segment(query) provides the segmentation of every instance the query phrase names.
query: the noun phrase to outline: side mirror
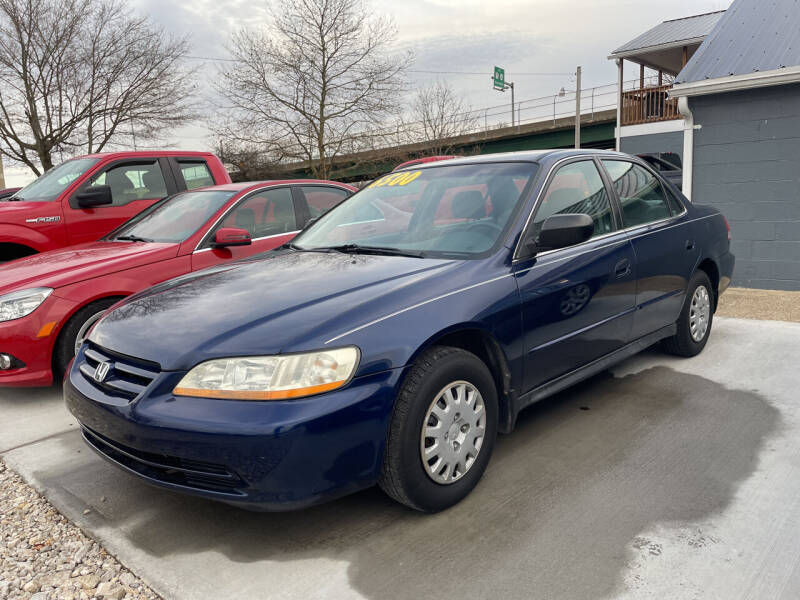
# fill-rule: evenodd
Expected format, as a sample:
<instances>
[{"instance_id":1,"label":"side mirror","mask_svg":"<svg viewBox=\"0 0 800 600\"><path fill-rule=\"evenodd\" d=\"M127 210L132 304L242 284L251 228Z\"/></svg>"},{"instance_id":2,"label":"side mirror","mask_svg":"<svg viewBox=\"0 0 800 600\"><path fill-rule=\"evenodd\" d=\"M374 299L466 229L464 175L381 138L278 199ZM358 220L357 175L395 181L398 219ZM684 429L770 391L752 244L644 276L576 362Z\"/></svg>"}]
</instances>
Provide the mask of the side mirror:
<instances>
[{"instance_id":1,"label":"side mirror","mask_svg":"<svg viewBox=\"0 0 800 600\"><path fill-rule=\"evenodd\" d=\"M212 246L216 248L250 245L252 242L250 234L247 230L238 228L230 228L222 227L215 234Z\"/></svg>"},{"instance_id":2,"label":"side mirror","mask_svg":"<svg viewBox=\"0 0 800 600\"><path fill-rule=\"evenodd\" d=\"M535 242L535 250L547 250L563 248L575 245L590 239L594 231L594 222L588 214L555 214L545 220Z\"/></svg>"},{"instance_id":3,"label":"side mirror","mask_svg":"<svg viewBox=\"0 0 800 600\"><path fill-rule=\"evenodd\" d=\"M112 204L113 200L110 186L106 185L96 185L87 188L81 192L77 193L75 197L80 208L91 208L99 206L108 205Z\"/></svg>"}]
</instances>

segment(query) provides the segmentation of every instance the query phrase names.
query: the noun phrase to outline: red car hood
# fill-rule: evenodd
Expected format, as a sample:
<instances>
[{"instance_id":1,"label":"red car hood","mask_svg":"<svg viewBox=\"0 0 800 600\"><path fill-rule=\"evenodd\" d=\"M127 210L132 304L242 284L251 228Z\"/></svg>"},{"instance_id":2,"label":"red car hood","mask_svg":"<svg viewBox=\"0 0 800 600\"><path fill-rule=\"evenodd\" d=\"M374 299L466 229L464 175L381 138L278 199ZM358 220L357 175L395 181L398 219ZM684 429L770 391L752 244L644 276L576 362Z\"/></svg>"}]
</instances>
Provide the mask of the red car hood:
<instances>
[{"instance_id":1,"label":"red car hood","mask_svg":"<svg viewBox=\"0 0 800 600\"><path fill-rule=\"evenodd\" d=\"M0 264L0 294L33 287L50 287L55 289L89 279L175 257L180 244L171 243L110 242L98 241L46 252L23 258L4 264Z\"/></svg>"}]
</instances>

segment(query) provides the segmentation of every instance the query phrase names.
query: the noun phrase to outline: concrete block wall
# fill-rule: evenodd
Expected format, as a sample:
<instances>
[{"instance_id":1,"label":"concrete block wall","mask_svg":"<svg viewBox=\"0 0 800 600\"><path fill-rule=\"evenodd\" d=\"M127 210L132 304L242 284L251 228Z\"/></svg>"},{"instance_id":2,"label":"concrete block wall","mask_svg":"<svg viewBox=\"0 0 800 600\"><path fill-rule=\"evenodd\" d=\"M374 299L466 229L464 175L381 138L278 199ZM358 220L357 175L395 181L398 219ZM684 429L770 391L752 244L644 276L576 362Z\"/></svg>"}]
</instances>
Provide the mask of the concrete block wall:
<instances>
[{"instance_id":1,"label":"concrete block wall","mask_svg":"<svg viewBox=\"0 0 800 600\"><path fill-rule=\"evenodd\" d=\"M732 247L737 259L733 282L737 286L800 291L800 84L788 85L690 98L689 105L700 128L695 131L693 202L713 204L725 214L731 225L733 239Z\"/></svg>"}]
</instances>

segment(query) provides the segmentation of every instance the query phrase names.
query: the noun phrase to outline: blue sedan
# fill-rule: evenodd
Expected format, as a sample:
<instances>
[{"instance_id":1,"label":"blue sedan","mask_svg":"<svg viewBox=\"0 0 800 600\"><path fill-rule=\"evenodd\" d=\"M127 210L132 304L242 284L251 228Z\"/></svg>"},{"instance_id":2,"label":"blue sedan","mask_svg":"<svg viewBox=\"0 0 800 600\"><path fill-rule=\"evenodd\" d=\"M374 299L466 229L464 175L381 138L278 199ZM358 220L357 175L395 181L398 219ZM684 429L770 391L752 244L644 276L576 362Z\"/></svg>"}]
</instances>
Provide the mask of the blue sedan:
<instances>
[{"instance_id":1,"label":"blue sedan","mask_svg":"<svg viewBox=\"0 0 800 600\"><path fill-rule=\"evenodd\" d=\"M65 399L89 445L115 465L155 485L252 508L278 510L303 507L378 484L396 500L421 511L440 511L460 501L476 486L489 462L497 433L511 433L520 410L658 342L670 353L688 357L701 353L708 339L719 296L728 286L734 265L726 219L712 207L692 204L640 159L616 152L565 150L481 156L410 166L378 179L315 222L283 249L166 282L121 302L98 322L76 356L64 386Z\"/></svg>"}]
</instances>

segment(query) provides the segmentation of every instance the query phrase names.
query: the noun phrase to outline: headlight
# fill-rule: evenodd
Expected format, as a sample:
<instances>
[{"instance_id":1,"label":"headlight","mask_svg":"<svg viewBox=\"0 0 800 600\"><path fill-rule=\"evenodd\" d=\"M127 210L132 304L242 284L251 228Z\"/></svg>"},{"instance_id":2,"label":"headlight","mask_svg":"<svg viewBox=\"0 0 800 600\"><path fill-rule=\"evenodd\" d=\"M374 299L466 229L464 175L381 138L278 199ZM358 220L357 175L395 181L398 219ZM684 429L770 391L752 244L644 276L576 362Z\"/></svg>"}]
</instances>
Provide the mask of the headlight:
<instances>
[{"instance_id":1,"label":"headlight","mask_svg":"<svg viewBox=\"0 0 800 600\"><path fill-rule=\"evenodd\" d=\"M36 310L53 291L51 288L39 287L14 292L0 296L0 322L10 321L24 317Z\"/></svg>"},{"instance_id":2,"label":"headlight","mask_svg":"<svg viewBox=\"0 0 800 600\"><path fill-rule=\"evenodd\" d=\"M276 400L303 397L334 390L346 384L354 373L359 359L359 350L353 346L337 349L290 355L239 357L211 360L200 364L191 369L173 390L174 395L245 400Z\"/></svg>"}]
</instances>

